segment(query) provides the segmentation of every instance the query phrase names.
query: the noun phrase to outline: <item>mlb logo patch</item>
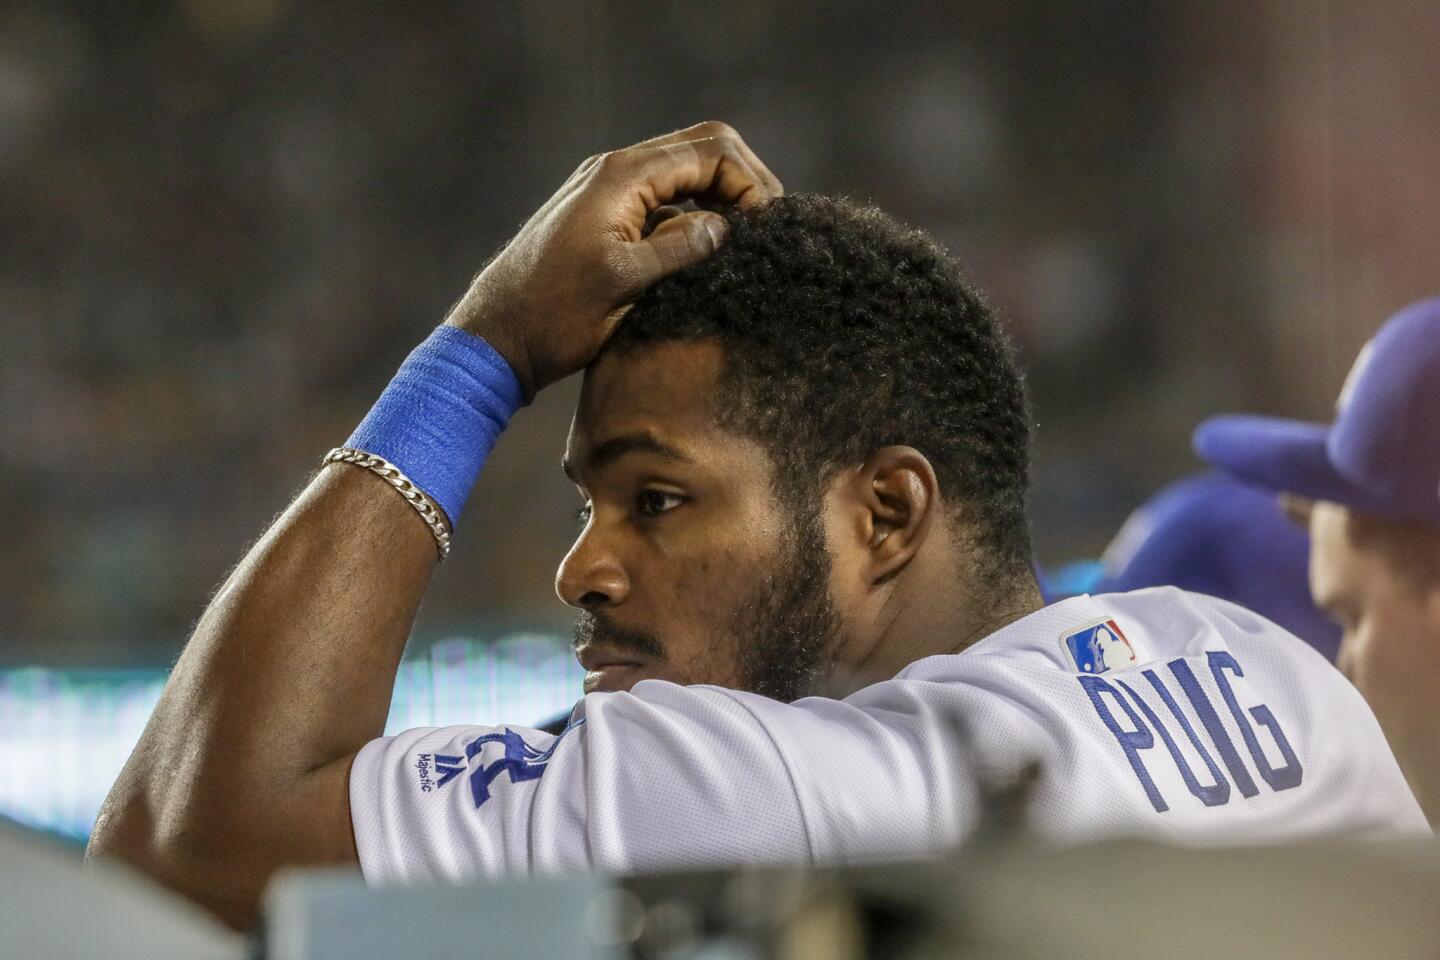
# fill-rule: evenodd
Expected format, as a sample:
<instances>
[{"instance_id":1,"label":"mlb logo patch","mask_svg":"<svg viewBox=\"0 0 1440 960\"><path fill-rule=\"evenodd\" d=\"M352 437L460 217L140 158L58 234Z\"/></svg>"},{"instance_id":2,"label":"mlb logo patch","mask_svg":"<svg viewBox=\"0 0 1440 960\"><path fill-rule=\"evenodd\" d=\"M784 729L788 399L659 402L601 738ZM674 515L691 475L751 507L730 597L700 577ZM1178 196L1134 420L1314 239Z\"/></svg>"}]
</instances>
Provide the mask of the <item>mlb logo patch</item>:
<instances>
[{"instance_id":1,"label":"mlb logo patch","mask_svg":"<svg viewBox=\"0 0 1440 960\"><path fill-rule=\"evenodd\" d=\"M1099 674L1124 668L1136 663L1138 658L1133 647L1115 620L1108 619L1062 637L1062 644L1080 672L1090 674Z\"/></svg>"}]
</instances>

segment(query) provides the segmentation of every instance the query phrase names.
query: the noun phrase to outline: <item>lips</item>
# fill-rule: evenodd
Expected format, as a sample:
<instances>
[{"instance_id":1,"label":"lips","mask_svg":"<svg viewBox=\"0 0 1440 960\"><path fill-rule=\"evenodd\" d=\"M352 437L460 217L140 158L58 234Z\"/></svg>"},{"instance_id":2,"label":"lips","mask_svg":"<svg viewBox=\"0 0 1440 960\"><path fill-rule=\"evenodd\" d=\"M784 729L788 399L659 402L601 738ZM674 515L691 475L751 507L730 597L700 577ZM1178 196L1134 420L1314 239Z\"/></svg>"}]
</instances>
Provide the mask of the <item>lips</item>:
<instances>
[{"instance_id":1,"label":"lips","mask_svg":"<svg viewBox=\"0 0 1440 960\"><path fill-rule=\"evenodd\" d=\"M645 676L646 658L601 644L587 644L576 650L577 660L587 672L583 684L584 693L621 691L627 690Z\"/></svg>"}]
</instances>

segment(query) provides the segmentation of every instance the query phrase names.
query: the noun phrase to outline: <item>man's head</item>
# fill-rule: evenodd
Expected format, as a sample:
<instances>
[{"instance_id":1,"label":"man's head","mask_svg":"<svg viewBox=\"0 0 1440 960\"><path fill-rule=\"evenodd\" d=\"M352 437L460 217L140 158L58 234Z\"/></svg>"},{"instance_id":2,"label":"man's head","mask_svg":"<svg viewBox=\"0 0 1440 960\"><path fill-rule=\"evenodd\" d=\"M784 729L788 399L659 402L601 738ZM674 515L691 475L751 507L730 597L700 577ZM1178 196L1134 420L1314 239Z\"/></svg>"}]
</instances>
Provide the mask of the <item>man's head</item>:
<instances>
[{"instance_id":1,"label":"man's head","mask_svg":"<svg viewBox=\"0 0 1440 960\"><path fill-rule=\"evenodd\" d=\"M586 376L565 459L589 504L584 530L556 576L559 595L584 610L577 636L594 687L623 688L646 676L745 687L786 700L839 673L892 672L901 647L917 655L959 646L968 625L953 618L1002 613L1034 593L1024 506L1028 477L1027 413L1022 385L1004 338L981 300L934 242L873 209L827 198L797 196L731 217L730 239L712 258L658 283L642 296ZM916 638L919 626L946 634Z\"/></svg>"},{"instance_id":2,"label":"man's head","mask_svg":"<svg viewBox=\"0 0 1440 960\"><path fill-rule=\"evenodd\" d=\"M1336 618L1344 630L1337 662L1369 701L1432 824L1440 821L1440 717L1433 694L1440 686L1440 298L1414 303L1390 319L1360 353L1341 391L1333 426L1252 417L1221 417L1203 423L1194 434L1200 456L1250 482L1286 493L1287 512L1311 531L1310 583L1315 602Z\"/></svg>"},{"instance_id":3,"label":"man's head","mask_svg":"<svg viewBox=\"0 0 1440 960\"><path fill-rule=\"evenodd\" d=\"M1316 603L1334 618L1344 631L1337 664L1366 696L1398 754L1404 756L1431 755L1440 740L1440 710L1436 710L1436 692L1440 677L1440 526L1392 520L1324 501L1291 503L1290 513L1306 522L1312 538L1310 569L1311 589Z\"/></svg>"}]
</instances>

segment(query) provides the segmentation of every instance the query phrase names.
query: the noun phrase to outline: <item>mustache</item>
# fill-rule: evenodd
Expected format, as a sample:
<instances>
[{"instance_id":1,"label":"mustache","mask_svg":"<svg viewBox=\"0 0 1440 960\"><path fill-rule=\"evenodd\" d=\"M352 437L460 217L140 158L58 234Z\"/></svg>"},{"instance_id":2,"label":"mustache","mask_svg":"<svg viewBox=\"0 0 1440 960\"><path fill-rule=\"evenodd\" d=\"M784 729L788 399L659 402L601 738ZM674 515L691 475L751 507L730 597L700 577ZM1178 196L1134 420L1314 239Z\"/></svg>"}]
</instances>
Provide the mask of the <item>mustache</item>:
<instances>
[{"instance_id":1,"label":"mustache","mask_svg":"<svg viewBox=\"0 0 1440 960\"><path fill-rule=\"evenodd\" d=\"M651 659L664 659L664 647L656 636L648 632L619 627L600 616L584 611L576 620L572 647L576 650L591 644L602 644L623 653L632 653Z\"/></svg>"}]
</instances>

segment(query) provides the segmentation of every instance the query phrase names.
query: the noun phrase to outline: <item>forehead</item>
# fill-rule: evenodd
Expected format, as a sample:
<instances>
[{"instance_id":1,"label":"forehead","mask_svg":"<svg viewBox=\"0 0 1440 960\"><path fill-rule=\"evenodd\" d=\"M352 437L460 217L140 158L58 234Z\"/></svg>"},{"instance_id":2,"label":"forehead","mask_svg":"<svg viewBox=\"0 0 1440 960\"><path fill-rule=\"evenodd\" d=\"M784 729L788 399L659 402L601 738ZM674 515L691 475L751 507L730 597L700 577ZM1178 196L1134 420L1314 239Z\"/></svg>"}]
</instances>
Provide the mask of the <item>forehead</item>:
<instances>
[{"instance_id":1,"label":"forehead","mask_svg":"<svg viewBox=\"0 0 1440 960\"><path fill-rule=\"evenodd\" d=\"M567 443L566 460L572 463L583 463L586 450L613 437L646 434L699 460L727 451L747 457L764 456L757 444L720 427L715 419L713 403L724 361L720 346L712 341L660 343L605 353L587 370Z\"/></svg>"}]
</instances>

